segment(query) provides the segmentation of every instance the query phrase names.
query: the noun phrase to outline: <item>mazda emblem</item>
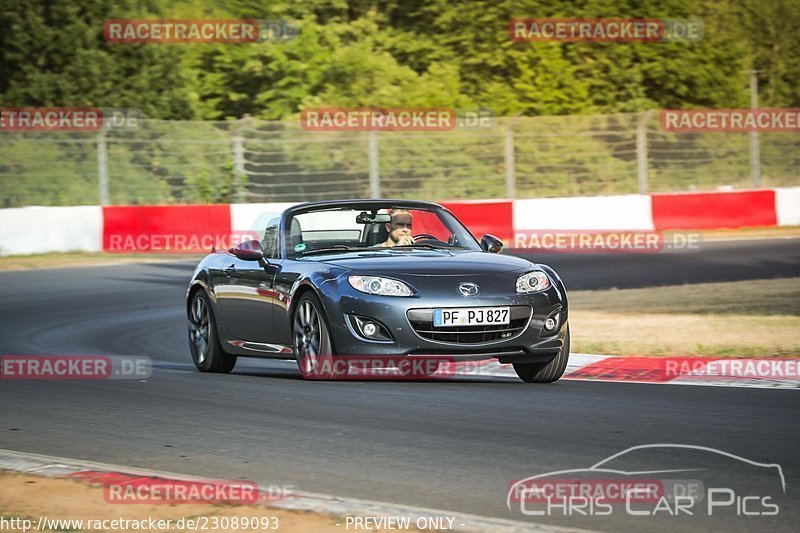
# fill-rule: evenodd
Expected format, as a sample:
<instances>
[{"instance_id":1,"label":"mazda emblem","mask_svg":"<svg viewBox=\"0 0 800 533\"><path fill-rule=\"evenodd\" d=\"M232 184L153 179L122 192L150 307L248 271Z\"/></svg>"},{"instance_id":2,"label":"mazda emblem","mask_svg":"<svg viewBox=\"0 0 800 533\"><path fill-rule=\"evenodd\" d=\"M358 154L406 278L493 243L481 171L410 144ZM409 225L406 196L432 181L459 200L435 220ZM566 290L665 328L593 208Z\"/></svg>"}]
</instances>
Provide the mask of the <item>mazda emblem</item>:
<instances>
[{"instance_id":1,"label":"mazda emblem","mask_svg":"<svg viewBox=\"0 0 800 533\"><path fill-rule=\"evenodd\" d=\"M479 293L480 289L478 285L474 283L470 282L459 283L458 289L460 293L464 296L475 296Z\"/></svg>"}]
</instances>

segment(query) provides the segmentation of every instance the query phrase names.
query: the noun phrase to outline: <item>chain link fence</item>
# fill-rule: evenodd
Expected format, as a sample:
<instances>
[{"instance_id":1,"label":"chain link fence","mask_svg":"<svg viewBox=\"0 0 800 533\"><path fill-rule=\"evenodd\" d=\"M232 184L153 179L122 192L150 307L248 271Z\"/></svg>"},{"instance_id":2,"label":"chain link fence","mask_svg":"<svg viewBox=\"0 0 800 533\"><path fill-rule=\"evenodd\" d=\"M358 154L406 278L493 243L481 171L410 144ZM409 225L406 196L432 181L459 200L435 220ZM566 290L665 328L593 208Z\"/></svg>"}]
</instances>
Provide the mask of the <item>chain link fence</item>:
<instances>
[{"instance_id":1,"label":"chain link fence","mask_svg":"<svg viewBox=\"0 0 800 533\"><path fill-rule=\"evenodd\" d=\"M498 118L488 127L422 132L313 132L302 129L298 121L266 121L251 119L224 122L142 121L138 128L106 130L100 133L0 131L0 183L2 207L37 205L147 204L303 201L358 197L389 197L440 200L575 196L800 185L800 135L793 133L763 133L759 134L760 173L754 178L748 133L668 133L660 129L657 111L641 114Z\"/></svg>"}]
</instances>

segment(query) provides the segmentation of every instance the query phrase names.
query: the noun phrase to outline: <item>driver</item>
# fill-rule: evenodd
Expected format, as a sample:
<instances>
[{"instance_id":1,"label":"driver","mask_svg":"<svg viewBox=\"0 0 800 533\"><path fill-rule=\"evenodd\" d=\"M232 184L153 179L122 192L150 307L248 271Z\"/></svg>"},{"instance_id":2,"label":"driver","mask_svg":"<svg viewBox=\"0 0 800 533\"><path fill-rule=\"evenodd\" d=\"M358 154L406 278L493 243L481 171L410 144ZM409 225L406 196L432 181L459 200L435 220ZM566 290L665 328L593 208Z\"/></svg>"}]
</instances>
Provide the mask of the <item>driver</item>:
<instances>
[{"instance_id":1,"label":"driver","mask_svg":"<svg viewBox=\"0 0 800 533\"><path fill-rule=\"evenodd\" d=\"M386 241L377 245L383 247L391 247L399 245L413 245L414 241L412 234L412 227L413 217L410 211L403 209L391 209L389 212L392 218L391 222L386 224L386 228L389 233Z\"/></svg>"}]
</instances>

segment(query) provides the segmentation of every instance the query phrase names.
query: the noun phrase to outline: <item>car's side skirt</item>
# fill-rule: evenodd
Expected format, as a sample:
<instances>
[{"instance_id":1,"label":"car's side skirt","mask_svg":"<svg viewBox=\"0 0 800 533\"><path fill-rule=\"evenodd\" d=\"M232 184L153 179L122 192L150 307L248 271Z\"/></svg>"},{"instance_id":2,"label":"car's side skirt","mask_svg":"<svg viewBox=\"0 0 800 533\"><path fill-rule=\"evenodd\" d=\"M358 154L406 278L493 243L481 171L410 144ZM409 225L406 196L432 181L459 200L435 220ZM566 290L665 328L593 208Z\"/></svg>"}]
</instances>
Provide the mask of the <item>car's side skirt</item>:
<instances>
[{"instance_id":1,"label":"car's side skirt","mask_svg":"<svg viewBox=\"0 0 800 533\"><path fill-rule=\"evenodd\" d=\"M239 353L243 355L256 357L261 356L269 357L273 356L287 358L292 358L294 354L294 349L290 346L280 344L262 343L239 340L228 340L229 347L225 350L227 351Z\"/></svg>"}]
</instances>

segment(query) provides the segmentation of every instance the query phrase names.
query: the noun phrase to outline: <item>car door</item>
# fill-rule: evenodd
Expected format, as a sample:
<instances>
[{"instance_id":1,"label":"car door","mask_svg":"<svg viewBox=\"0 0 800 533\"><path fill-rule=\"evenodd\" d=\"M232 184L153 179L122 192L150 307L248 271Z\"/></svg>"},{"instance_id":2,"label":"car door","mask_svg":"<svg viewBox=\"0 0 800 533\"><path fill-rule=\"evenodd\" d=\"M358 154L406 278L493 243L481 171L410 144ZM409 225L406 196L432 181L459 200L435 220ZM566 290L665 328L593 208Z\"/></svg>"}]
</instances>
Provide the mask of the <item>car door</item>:
<instances>
[{"instance_id":1,"label":"car door","mask_svg":"<svg viewBox=\"0 0 800 533\"><path fill-rule=\"evenodd\" d=\"M260 261L240 259L231 254L223 267L224 276L221 284L217 288L218 303L228 332L233 339L259 343L268 343L275 342L275 336L273 332L273 323L274 309L278 296L275 290L275 277L280 268L280 263L275 260L275 244L277 237L277 227L268 227L262 242L265 258Z\"/></svg>"},{"instance_id":2,"label":"car door","mask_svg":"<svg viewBox=\"0 0 800 533\"><path fill-rule=\"evenodd\" d=\"M223 269L225 277L216 289L218 301L224 324L230 335L234 339L265 343L272 342L273 303L274 281L277 268L274 264L243 260L231 256Z\"/></svg>"},{"instance_id":3,"label":"car door","mask_svg":"<svg viewBox=\"0 0 800 533\"><path fill-rule=\"evenodd\" d=\"M273 317L273 321L276 343L289 346L293 346L292 329L293 327L290 312L289 314L290 301L289 296L294 285L303 270L299 262L284 258L281 262L281 268L278 272L274 280L275 288L278 299L275 306L275 312Z\"/></svg>"}]
</instances>

